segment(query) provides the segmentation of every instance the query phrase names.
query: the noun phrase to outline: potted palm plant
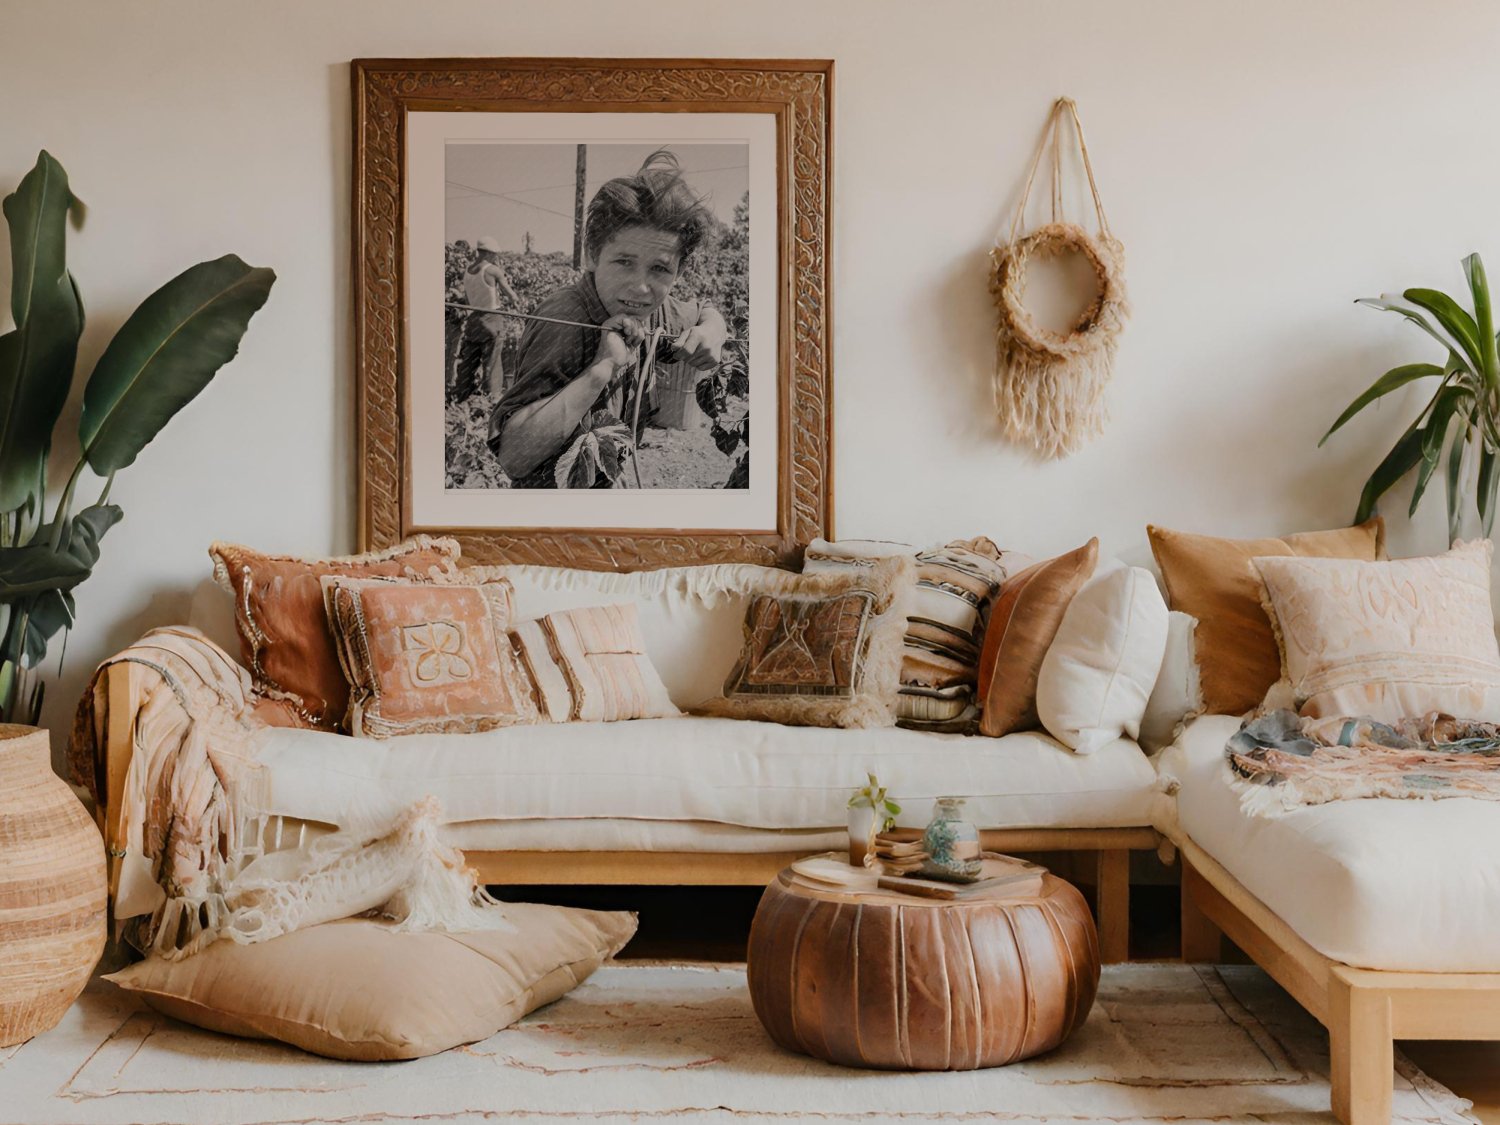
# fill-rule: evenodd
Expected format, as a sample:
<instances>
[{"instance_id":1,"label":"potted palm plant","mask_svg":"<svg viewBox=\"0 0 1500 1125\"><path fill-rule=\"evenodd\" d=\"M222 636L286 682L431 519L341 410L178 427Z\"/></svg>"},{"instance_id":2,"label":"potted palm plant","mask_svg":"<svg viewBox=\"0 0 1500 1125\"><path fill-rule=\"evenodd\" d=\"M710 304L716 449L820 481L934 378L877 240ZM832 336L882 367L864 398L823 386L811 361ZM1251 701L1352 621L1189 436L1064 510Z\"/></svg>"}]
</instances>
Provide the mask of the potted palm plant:
<instances>
[{"instance_id":1,"label":"potted palm plant","mask_svg":"<svg viewBox=\"0 0 1500 1125\"><path fill-rule=\"evenodd\" d=\"M45 657L50 641L74 620L73 590L90 575L100 556L100 540L124 515L108 498L112 481L236 353L251 316L265 303L276 275L268 268L252 268L232 254L194 265L148 296L117 331L87 377L77 433L78 457L49 513L47 467L57 424L73 385L78 347L85 317L79 288L66 267L66 222L82 213L63 167L46 151L2 205L11 240L13 330L0 336L0 722L35 724L43 701L43 682L33 672ZM76 495L85 467L105 481L98 499L75 509Z\"/></svg>"},{"instance_id":2,"label":"potted palm plant","mask_svg":"<svg viewBox=\"0 0 1500 1125\"><path fill-rule=\"evenodd\" d=\"M1444 469L1449 541L1458 539L1465 511L1475 508L1485 535L1490 535L1495 517L1497 488L1500 484L1500 360L1487 278L1478 253L1462 259L1473 311L1443 292L1419 287L1356 302L1401 315L1443 347L1445 362L1404 364L1386 372L1345 409L1319 443L1323 443L1368 405L1415 381L1438 379L1433 393L1373 472L1362 490L1355 523L1373 516L1380 498L1409 472L1417 472L1408 514L1414 514L1440 464Z\"/></svg>"}]
</instances>

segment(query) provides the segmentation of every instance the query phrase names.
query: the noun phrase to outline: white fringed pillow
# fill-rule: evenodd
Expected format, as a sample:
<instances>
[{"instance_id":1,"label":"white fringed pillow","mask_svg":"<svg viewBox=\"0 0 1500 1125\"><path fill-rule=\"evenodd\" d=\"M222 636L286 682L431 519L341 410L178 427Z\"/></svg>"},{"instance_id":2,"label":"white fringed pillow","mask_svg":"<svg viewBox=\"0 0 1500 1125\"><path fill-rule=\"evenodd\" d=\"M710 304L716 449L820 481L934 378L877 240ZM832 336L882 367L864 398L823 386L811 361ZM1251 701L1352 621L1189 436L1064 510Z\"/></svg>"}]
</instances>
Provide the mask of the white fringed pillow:
<instances>
[{"instance_id":1,"label":"white fringed pillow","mask_svg":"<svg viewBox=\"0 0 1500 1125\"><path fill-rule=\"evenodd\" d=\"M1038 715L1047 732L1077 753L1091 753L1122 737L1137 739L1148 701L1162 665L1168 634L1168 611L1152 576L1141 568L1119 566L1094 575L1070 601L1038 674L1036 701Z\"/></svg>"},{"instance_id":2,"label":"white fringed pillow","mask_svg":"<svg viewBox=\"0 0 1500 1125\"><path fill-rule=\"evenodd\" d=\"M1488 541L1461 543L1441 556L1374 562L1269 556L1253 560L1265 588L1265 607L1275 629L1282 656L1283 678L1267 697L1267 703L1291 703L1307 717L1367 716L1386 723L1439 711L1463 719L1500 721L1500 650L1496 641L1490 591L1492 544Z\"/></svg>"}]
</instances>

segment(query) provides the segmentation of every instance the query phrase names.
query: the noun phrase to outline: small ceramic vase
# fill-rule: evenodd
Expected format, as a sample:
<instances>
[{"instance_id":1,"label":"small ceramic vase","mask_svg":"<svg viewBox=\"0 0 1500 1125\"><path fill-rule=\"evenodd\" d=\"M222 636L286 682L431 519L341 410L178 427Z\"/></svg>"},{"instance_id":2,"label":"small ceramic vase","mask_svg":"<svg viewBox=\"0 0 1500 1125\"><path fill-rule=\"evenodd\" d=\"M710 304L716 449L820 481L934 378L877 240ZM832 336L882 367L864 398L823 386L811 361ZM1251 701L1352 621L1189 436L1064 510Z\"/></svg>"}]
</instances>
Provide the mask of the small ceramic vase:
<instances>
[{"instance_id":1,"label":"small ceramic vase","mask_svg":"<svg viewBox=\"0 0 1500 1125\"><path fill-rule=\"evenodd\" d=\"M965 882L977 879L983 865L978 829L965 818L964 799L955 797L937 798L934 815L924 831L923 844L928 858L922 869L922 874L935 878Z\"/></svg>"},{"instance_id":2,"label":"small ceramic vase","mask_svg":"<svg viewBox=\"0 0 1500 1125\"><path fill-rule=\"evenodd\" d=\"M849 861L852 866L863 867L866 855L868 854L875 831L876 812L874 808L865 806L848 807Z\"/></svg>"}]
</instances>

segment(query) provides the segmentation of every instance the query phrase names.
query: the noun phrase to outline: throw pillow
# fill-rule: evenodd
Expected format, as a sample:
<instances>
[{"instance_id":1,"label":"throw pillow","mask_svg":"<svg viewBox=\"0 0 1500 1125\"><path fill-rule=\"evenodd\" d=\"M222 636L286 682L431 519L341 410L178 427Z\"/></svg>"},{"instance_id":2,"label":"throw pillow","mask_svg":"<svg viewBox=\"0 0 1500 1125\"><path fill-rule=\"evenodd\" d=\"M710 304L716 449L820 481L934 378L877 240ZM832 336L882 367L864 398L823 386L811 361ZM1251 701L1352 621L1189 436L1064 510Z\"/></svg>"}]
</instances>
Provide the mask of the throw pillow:
<instances>
[{"instance_id":1,"label":"throw pillow","mask_svg":"<svg viewBox=\"0 0 1500 1125\"><path fill-rule=\"evenodd\" d=\"M876 560L869 566L802 575L750 600L745 616L743 650L724 687L724 698L708 702L702 710L707 714L796 725L843 727L891 726L899 683L908 603L916 565L909 555Z\"/></svg>"},{"instance_id":2,"label":"throw pillow","mask_svg":"<svg viewBox=\"0 0 1500 1125\"><path fill-rule=\"evenodd\" d=\"M1323 557L1373 561L1384 557L1384 523L1379 516L1355 527L1261 539L1236 540L1189 534L1148 525L1147 530L1171 608L1197 617L1196 653L1199 664L1204 707L1209 713L1238 715L1257 707L1281 671L1276 643L1261 603L1261 586L1251 560L1259 556Z\"/></svg>"},{"instance_id":3,"label":"throw pillow","mask_svg":"<svg viewBox=\"0 0 1500 1125\"><path fill-rule=\"evenodd\" d=\"M322 578L326 612L350 691L348 727L353 735L380 738L416 733L471 733L540 720L530 683L516 660L508 633L513 591L509 581L418 583L389 579L354 579L330 576Z\"/></svg>"},{"instance_id":4,"label":"throw pillow","mask_svg":"<svg viewBox=\"0 0 1500 1125\"><path fill-rule=\"evenodd\" d=\"M516 627L512 634L514 646L533 684L543 716L553 722L583 721L598 722L680 716L646 653L635 604L625 603L553 613Z\"/></svg>"},{"instance_id":5,"label":"throw pillow","mask_svg":"<svg viewBox=\"0 0 1500 1125\"><path fill-rule=\"evenodd\" d=\"M993 599L1006 577L1031 562L1012 552L1002 552L989 538L979 537L920 551L906 545L873 541L815 541L804 550L804 573L819 573L870 565L876 558L913 554L917 564L917 576L907 619L900 687L896 705L897 725L928 730L971 730L979 714L974 695L984 625Z\"/></svg>"},{"instance_id":6,"label":"throw pillow","mask_svg":"<svg viewBox=\"0 0 1500 1125\"><path fill-rule=\"evenodd\" d=\"M980 733L995 737L1040 725L1035 702L1040 667L1072 599L1095 570L1099 545L1096 537L1082 547L1056 558L1038 563L1009 579L1000 591L987 626L978 675L978 691L981 702Z\"/></svg>"},{"instance_id":7,"label":"throw pillow","mask_svg":"<svg viewBox=\"0 0 1500 1125\"><path fill-rule=\"evenodd\" d=\"M1124 736L1137 741L1150 694L1160 672L1168 636L1168 611L1151 573L1137 567L1115 566L1091 578L1072 599L1042 662L1037 683L1037 710L1042 726L1060 742L1079 753L1091 753Z\"/></svg>"},{"instance_id":8,"label":"throw pillow","mask_svg":"<svg viewBox=\"0 0 1500 1125\"><path fill-rule=\"evenodd\" d=\"M457 541L420 536L384 551L324 559L265 554L247 547L215 542L210 548L216 582L233 596L242 659L251 672L257 693L282 702L307 726L325 730L336 730L346 716L348 689L325 612L320 579L327 574L355 577L387 576L420 579L452 573L460 549Z\"/></svg>"},{"instance_id":9,"label":"throw pillow","mask_svg":"<svg viewBox=\"0 0 1500 1125\"><path fill-rule=\"evenodd\" d=\"M216 1032L250 1038L279 1040L316 1054L343 1060L374 1061L418 1058L487 1038L527 1013L566 994L626 944L636 929L636 915L514 902L504 909L516 932L391 932L392 923L362 918L321 924L261 943L243 945L224 939L183 960L148 959L106 977L167 1016Z\"/></svg>"},{"instance_id":10,"label":"throw pillow","mask_svg":"<svg viewBox=\"0 0 1500 1125\"><path fill-rule=\"evenodd\" d=\"M1376 562L1270 557L1255 560L1284 660L1284 684L1303 715L1316 718L1368 716L1386 724L1439 711L1465 720L1500 721L1500 650L1496 644L1490 590L1492 544L1488 540L1459 545L1442 556Z\"/></svg>"},{"instance_id":11,"label":"throw pillow","mask_svg":"<svg viewBox=\"0 0 1500 1125\"><path fill-rule=\"evenodd\" d=\"M1151 754L1174 743L1184 720L1202 713L1203 708L1198 669L1194 651L1194 637L1198 620L1187 614L1171 610L1168 617L1167 643L1160 670L1141 720L1139 739L1141 747Z\"/></svg>"}]
</instances>

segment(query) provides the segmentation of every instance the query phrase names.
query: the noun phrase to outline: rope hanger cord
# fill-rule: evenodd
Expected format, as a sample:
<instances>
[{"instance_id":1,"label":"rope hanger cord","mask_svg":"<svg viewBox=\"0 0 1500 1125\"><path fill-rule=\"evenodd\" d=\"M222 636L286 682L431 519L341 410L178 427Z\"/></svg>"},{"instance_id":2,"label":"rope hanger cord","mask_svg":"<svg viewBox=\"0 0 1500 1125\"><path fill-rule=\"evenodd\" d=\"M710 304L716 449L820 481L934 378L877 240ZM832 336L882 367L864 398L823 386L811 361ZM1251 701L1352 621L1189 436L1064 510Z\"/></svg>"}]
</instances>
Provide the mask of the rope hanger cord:
<instances>
[{"instance_id":1,"label":"rope hanger cord","mask_svg":"<svg viewBox=\"0 0 1500 1125\"><path fill-rule=\"evenodd\" d=\"M1110 378L1117 339L1129 312L1123 277L1123 248L1109 227L1075 102L1064 96L1053 105L1032 160L1023 191L1004 242L998 233L993 251L990 287L998 313L995 404L1007 436L1048 459L1066 457L1102 431L1105 418L1104 390ZM1040 325L1024 304L1027 271L1033 259L1040 261L1072 252L1081 255L1093 270L1096 284L1092 299L1067 332L1058 332ZM1098 230L1096 235L1065 219L1061 151L1065 115L1071 123L1093 201ZM1022 237L1026 208L1049 144L1051 148L1050 222Z\"/></svg>"}]
</instances>

